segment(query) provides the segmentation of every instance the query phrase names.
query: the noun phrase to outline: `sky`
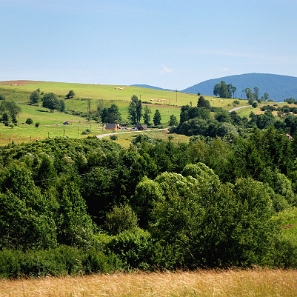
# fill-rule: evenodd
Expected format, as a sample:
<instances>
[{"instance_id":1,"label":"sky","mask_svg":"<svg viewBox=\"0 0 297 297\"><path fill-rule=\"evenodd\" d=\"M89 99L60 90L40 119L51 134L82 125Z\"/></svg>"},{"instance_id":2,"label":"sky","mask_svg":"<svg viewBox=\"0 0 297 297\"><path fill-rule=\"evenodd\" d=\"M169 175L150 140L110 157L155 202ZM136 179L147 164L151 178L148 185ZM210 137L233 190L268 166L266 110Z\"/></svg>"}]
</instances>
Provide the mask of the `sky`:
<instances>
[{"instance_id":1,"label":"sky","mask_svg":"<svg viewBox=\"0 0 297 297\"><path fill-rule=\"evenodd\" d=\"M0 81L15 80L30 80L119 85L146 84L163 88L182 90L205 80L246 73L270 73L284 75L297 76L297 0L131 0L0 0Z\"/></svg>"}]
</instances>

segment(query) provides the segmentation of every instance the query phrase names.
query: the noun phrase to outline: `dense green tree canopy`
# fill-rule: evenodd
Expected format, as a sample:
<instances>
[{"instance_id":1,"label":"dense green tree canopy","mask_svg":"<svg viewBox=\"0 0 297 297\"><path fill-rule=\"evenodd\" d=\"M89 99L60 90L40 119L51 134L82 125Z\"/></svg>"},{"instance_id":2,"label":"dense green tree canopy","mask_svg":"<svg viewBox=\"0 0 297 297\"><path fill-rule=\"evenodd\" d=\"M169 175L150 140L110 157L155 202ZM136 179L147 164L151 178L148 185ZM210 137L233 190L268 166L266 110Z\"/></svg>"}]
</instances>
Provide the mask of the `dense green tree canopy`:
<instances>
[{"instance_id":1,"label":"dense green tree canopy","mask_svg":"<svg viewBox=\"0 0 297 297\"><path fill-rule=\"evenodd\" d=\"M232 84L226 84L225 81L221 81L221 82L215 85L214 88L213 93L215 96L219 96L221 98L232 98L232 94L234 97L235 90L236 92L236 87L232 86Z\"/></svg>"},{"instance_id":2,"label":"dense green tree canopy","mask_svg":"<svg viewBox=\"0 0 297 297\"><path fill-rule=\"evenodd\" d=\"M285 115L280 120L285 126L278 129L272 124L262 129L258 128L258 115L252 114L248 123L235 113L226 114L219 109L211 110L201 107L184 106L180 109L185 119L179 126L179 131L192 136L188 142L177 143L173 134L166 140L156 139L145 133L139 133L126 149L112 141L93 138L80 139L58 138L18 145L12 144L0 148L0 254L7 249L43 251L71 246L78 253L88 254L88 258L71 265L86 265L91 273L95 267L89 263L101 263L102 253L119 257L124 269L193 269L199 267L249 267L255 265L296 266L296 262L291 255L297 251L296 245L280 236L282 224L273 217L297 206L296 137L287 137L288 128L294 130L296 126L293 115ZM199 110L208 110L209 118L202 118ZM261 114L269 119L271 111ZM255 128L248 128L247 123L253 124Z\"/></svg>"},{"instance_id":3,"label":"dense green tree canopy","mask_svg":"<svg viewBox=\"0 0 297 297\"><path fill-rule=\"evenodd\" d=\"M102 123L119 123L121 120L121 114L120 114L118 106L116 104L112 104L109 108L103 108L103 110L101 112L101 119Z\"/></svg>"},{"instance_id":4,"label":"dense green tree canopy","mask_svg":"<svg viewBox=\"0 0 297 297\"><path fill-rule=\"evenodd\" d=\"M5 100L0 102L0 114L2 115L2 119L4 117L6 118L2 120L4 121L8 121L6 122L12 121L13 123L17 123L17 117L20 112L21 112L21 108L13 101L9 101Z\"/></svg>"},{"instance_id":5,"label":"dense green tree canopy","mask_svg":"<svg viewBox=\"0 0 297 297\"><path fill-rule=\"evenodd\" d=\"M54 93L48 93L44 95L42 99L42 106L51 110L51 112L54 112L54 110L60 110L61 108L61 103L57 97Z\"/></svg>"}]
</instances>

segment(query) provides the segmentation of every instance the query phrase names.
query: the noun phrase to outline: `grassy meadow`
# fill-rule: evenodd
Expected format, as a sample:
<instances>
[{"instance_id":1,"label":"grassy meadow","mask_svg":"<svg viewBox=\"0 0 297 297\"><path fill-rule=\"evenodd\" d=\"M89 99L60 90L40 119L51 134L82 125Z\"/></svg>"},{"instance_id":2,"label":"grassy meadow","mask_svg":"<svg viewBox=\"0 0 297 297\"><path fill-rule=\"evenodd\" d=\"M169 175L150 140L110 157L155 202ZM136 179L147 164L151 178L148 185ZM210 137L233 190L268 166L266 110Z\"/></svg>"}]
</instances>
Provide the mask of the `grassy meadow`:
<instances>
[{"instance_id":1,"label":"grassy meadow","mask_svg":"<svg viewBox=\"0 0 297 297\"><path fill-rule=\"evenodd\" d=\"M296 296L297 286L297 270L277 270L255 269L253 270L235 270L217 271L201 270L193 272L175 272L153 273L130 273L128 274L118 273L111 275L95 275L80 277L52 278L51 277L40 279L25 279L12 281L0 280L0 297L7 297L17 296L28 297L68 297L73 296L77 297L106 296L128 297L153 296L163 297L167 296L176 297L189 297L193 296L206 297L214 296L223 297L253 296L266 297L280 296L285 297L291 297Z\"/></svg>"}]
</instances>

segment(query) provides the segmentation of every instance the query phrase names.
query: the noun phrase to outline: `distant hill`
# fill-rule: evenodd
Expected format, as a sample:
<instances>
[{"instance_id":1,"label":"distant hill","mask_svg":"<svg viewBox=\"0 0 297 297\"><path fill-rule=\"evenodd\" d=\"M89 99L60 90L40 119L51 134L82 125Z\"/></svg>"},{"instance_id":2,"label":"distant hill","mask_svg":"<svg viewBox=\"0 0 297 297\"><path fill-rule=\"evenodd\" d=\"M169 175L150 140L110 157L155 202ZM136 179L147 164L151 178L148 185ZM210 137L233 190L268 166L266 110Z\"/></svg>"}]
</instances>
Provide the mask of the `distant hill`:
<instances>
[{"instance_id":1,"label":"distant hill","mask_svg":"<svg viewBox=\"0 0 297 297\"><path fill-rule=\"evenodd\" d=\"M204 95L213 95L213 91L215 84L225 81L226 84L231 84L236 87L236 91L234 96L238 98L246 98L244 91L242 91L246 88L250 88L253 92L253 88L256 87L259 89L259 94L260 98L266 91L269 95L269 98L275 101L280 102L287 98L292 97L297 99L297 77L272 74L251 73L247 74L229 76L213 79L208 80L192 86L180 92L184 92L194 94L200 93Z\"/></svg>"},{"instance_id":2,"label":"distant hill","mask_svg":"<svg viewBox=\"0 0 297 297\"><path fill-rule=\"evenodd\" d=\"M169 89L164 89L162 88L149 85L145 84L133 84L129 86L132 86L144 88L147 88L159 90L167 90Z\"/></svg>"}]
</instances>

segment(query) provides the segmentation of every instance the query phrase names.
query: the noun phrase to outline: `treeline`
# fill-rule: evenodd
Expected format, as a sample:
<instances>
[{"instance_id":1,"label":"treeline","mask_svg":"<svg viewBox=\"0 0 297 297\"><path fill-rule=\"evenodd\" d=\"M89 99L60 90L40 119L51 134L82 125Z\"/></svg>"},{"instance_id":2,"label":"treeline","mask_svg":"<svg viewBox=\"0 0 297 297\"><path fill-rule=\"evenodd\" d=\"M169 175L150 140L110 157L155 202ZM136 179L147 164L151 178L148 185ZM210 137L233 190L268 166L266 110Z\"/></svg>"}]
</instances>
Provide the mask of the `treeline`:
<instances>
[{"instance_id":1,"label":"treeline","mask_svg":"<svg viewBox=\"0 0 297 297\"><path fill-rule=\"evenodd\" d=\"M293 135L295 133L297 126L297 120L295 115L297 112L297 108L294 106L285 105L281 107L272 105L266 105L260 108L264 113L260 114L250 113L249 117L240 117L235 111L229 112L221 108L211 107L209 101L202 96L200 96L198 100L197 106L192 106L186 105L181 107L180 120L178 126L171 129L171 132L173 132L190 136L199 135L213 137L224 137L228 135L230 137L240 135L244 137L252 128L267 129L272 126L281 133ZM272 113L277 110L277 117Z\"/></svg>"},{"instance_id":2,"label":"treeline","mask_svg":"<svg viewBox=\"0 0 297 297\"><path fill-rule=\"evenodd\" d=\"M171 136L165 141L151 139L147 134L139 134L128 149L123 148L110 140L87 139L75 140L64 138L49 139L28 144L3 146L0 155L0 276L5 277L76 274L136 269L151 270L176 269L194 269L198 267L228 267L232 266L247 267L258 265L277 267L297 267L297 247L282 237L280 221L276 219L278 213L297 205L296 152L297 138L290 139L271 126L268 130L253 129L244 137L235 135L216 138L200 136L192 137L189 143L174 144Z\"/></svg>"},{"instance_id":3,"label":"treeline","mask_svg":"<svg viewBox=\"0 0 297 297\"><path fill-rule=\"evenodd\" d=\"M219 96L221 98L233 98L237 88L231 84L226 84L225 81L220 81L222 82L218 83L214 86L213 93L215 96ZM244 92L248 101L250 105L252 105L256 103L264 102L269 100L269 94L266 92L264 92L263 96L260 97L259 92L259 88L254 86L253 90L249 88L245 88L242 92Z\"/></svg>"}]
</instances>

